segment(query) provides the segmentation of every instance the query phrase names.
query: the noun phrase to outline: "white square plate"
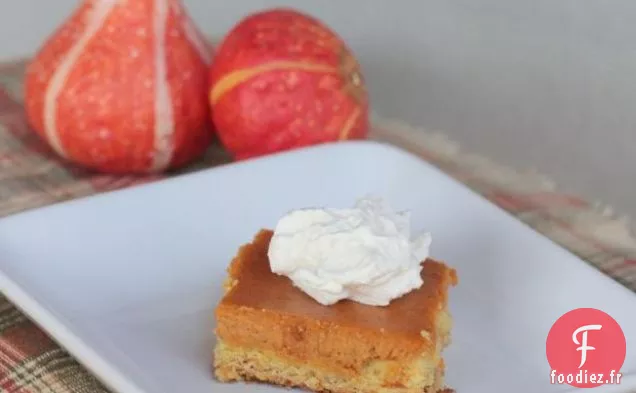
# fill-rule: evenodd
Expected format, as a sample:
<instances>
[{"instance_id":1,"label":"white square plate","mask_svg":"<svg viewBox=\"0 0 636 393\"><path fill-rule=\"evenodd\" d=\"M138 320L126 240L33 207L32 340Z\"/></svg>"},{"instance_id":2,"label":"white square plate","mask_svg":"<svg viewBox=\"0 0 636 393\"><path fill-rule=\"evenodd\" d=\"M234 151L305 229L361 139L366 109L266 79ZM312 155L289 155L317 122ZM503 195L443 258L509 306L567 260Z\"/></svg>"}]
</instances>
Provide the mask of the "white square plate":
<instances>
[{"instance_id":1,"label":"white square plate","mask_svg":"<svg viewBox=\"0 0 636 393\"><path fill-rule=\"evenodd\" d=\"M290 209L315 205L348 207L366 193L385 197L397 209L412 209L415 229L429 229L433 235L432 254L457 268L461 284L451 292L451 308L455 321L453 344L446 352L449 384L461 392L564 392L568 386L549 385L549 368L545 355L545 341L550 326L561 314L578 307L599 307L614 317L622 326L629 344L636 342L636 296L596 270L423 161L399 149L371 142L352 142L322 146L230 165L147 185L64 203L0 220L0 289L114 390L124 393L278 392L277 388L262 385L218 384L211 377L211 356L213 344L213 310L220 298L225 269L238 247L251 239L259 228L274 226L278 218ZM635 387L634 379L626 375L636 371L636 355L628 348L622 388Z\"/></svg>"}]
</instances>

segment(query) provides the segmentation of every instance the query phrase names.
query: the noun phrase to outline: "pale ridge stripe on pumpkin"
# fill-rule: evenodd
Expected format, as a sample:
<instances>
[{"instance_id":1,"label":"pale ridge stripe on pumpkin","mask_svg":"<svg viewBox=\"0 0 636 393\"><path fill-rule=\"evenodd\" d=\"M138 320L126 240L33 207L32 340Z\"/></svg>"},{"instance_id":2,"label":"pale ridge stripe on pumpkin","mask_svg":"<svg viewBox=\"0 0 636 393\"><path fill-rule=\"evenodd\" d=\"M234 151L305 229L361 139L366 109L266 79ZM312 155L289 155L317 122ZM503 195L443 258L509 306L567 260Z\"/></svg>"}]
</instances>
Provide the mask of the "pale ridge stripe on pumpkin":
<instances>
[{"instance_id":1,"label":"pale ridge stripe on pumpkin","mask_svg":"<svg viewBox=\"0 0 636 393\"><path fill-rule=\"evenodd\" d=\"M173 150L174 117L167 72L166 33L169 14L169 7L168 0L156 0L153 19L154 26L155 50L155 107L154 152L152 166L152 171L160 171L167 168L172 158Z\"/></svg>"},{"instance_id":2,"label":"pale ridge stripe on pumpkin","mask_svg":"<svg viewBox=\"0 0 636 393\"><path fill-rule=\"evenodd\" d=\"M197 51L202 60L208 65L212 62L212 53L211 49L206 41L201 36L190 17L187 13L184 13L183 18L183 27L185 35L188 40L194 47Z\"/></svg>"},{"instance_id":3,"label":"pale ridge stripe on pumpkin","mask_svg":"<svg viewBox=\"0 0 636 393\"><path fill-rule=\"evenodd\" d=\"M347 139L355 124L361 114L361 112L360 108L356 108L347 119L342 128L339 135L339 139L342 140Z\"/></svg>"},{"instance_id":4,"label":"pale ridge stripe on pumpkin","mask_svg":"<svg viewBox=\"0 0 636 393\"><path fill-rule=\"evenodd\" d=\"M307 63L296 61L277 61L231 72L220 79L213 87L210 96L210 100L212 104L216 103L224 94L240 84L261 73L272 71L278 71L289 70L310 72L337 73L338 69L332 66L326 65Z\"/></svg>"},{"instance_id":5,"label":"pale ridge stripe on pumpkin","mask_svg":"<svg viewBox=\"0 0 636 393\"><path fill-rule=\"evenodd\" d=\"M57 102L58 97L67 80L67 78L75 64L85 48L98 31L102 28L109 14L118 2L118 0L100 0L95 5L88 15L86 26L84 31L77 41L69 50L55 72L52 76L44 95L44 112L43 117L45 134L52 148L61 156L66 157L66 153L62 145L57 128L56 120Z\"/></svg>"}]
</instances>

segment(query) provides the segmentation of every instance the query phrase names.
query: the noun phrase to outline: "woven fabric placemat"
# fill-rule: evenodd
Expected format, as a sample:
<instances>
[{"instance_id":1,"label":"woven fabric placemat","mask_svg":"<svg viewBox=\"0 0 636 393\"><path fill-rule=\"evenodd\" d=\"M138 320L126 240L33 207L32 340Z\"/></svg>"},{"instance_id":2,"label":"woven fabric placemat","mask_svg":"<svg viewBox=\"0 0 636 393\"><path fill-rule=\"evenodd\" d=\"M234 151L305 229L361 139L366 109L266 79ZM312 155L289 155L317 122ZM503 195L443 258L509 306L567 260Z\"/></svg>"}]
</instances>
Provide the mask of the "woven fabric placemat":
<instances>
[{"instance_id":1,"label":"woven fabric placemat","mask_svg":"<svg viewBox=\"0 0 636 393\"><path fill-rule=\"evenodd\" d=\"M371 138L401 147L421 157L506 210L541 233L570 250L581 258L629 288L636 291L636 241L629 231L625 220L614 217L608 209L604 209L579 198L559 192L549 179L532 172L525 173L516 171L479 156L466 153L441 133L433 133L411 127L400 122L375 118ZM25 63L0 64L0 217L58 202L158 180L164 176L135 177L95 174L66 164L57 159L29 128L25 120L22 104L22 80ZM108 391L97 380L8 301L0 295L0 392L15 393L99 393ZM228 157L219 145L211 147L203 159L185 171L192 171L229 163Z\"/></svg>"}]
</instances>

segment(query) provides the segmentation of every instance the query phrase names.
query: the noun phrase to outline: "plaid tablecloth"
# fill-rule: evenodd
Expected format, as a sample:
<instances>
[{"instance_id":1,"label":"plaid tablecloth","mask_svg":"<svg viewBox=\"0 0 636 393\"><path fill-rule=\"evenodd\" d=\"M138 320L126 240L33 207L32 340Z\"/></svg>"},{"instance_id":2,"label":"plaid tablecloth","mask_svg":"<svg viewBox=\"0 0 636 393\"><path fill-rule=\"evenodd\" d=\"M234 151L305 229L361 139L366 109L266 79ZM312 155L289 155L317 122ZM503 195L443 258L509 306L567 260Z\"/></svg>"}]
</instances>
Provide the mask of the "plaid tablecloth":
<instances>
[{"instance_id":1,"label":"plaid tablecloth","mask_svg":"<svg viewBox=\"0 0 636 393\"><path fill-rule=\"evenodd\" d=\"M632 290L636 290L636 241L630 234L624 221L613 216L609 210L594 205L574 196L558 192L551 181L534 173L518 172L492 162L485 158L466 153L440 133L431 133L394 121L375 119L372 138L394 144L419 155L513 214L521 220L565 247ZM63 163L53 156L26 124L21 103L24 63L0 65L0 217L61 201L156 180L162 176L143 177L96 175ZM0 294L0 392L15 393L99 393L108 391L96 379L6 300ZM219 146L213 146L200 162L188 169L190 171L227 163L228 158Z\"/></svg>"}]
</instances>

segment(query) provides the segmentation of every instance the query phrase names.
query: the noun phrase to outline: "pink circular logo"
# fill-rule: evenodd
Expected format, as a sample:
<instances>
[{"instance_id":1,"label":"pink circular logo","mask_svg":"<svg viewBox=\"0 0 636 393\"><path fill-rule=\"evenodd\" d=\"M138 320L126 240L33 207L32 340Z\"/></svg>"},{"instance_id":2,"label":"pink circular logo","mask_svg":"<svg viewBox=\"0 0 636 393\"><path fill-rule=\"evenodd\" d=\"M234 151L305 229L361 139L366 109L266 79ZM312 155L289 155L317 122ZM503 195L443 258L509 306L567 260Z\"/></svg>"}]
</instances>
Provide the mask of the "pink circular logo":
<instances>
[{"instance_id":1,"label":"pink circular logo","mask_svg":"<svg viewBox=\"0 0 636 393\"><path fill-rule=\"evenodd\" d=\"M566 384L579 388L587 388L596 387L606 384L620 384L620 370L623 365L626 355L626 342L624 334L618 323L609 315L601 310L590 308L580 308L568 312L559 318L550 329L546 342L546 355L551 368L550 380L551 384Z\"/></svg>"}]
</instances>

